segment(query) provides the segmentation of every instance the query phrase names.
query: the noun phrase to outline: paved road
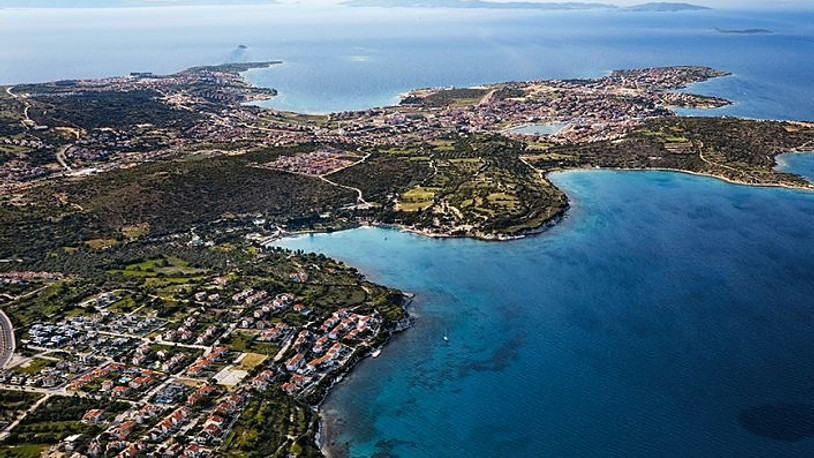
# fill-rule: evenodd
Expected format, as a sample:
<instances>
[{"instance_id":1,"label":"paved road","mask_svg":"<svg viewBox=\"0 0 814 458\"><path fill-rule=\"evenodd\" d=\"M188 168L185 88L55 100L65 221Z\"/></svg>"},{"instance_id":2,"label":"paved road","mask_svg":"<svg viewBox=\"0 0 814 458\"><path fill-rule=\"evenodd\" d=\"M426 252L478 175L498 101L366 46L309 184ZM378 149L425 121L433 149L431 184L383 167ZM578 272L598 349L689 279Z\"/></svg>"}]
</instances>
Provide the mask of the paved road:
<instances>
[{"instance_id":1,"label":"paved road","mask_svg":"<svg viewBox=\"0 0 814 458\"><path fill-rule=\"evenodd\" d=\"M15 350L15 342L12 323L6 314L0 309L0 336L0 369L3 369L9 362Z\"/></svg>"}]
</instances>

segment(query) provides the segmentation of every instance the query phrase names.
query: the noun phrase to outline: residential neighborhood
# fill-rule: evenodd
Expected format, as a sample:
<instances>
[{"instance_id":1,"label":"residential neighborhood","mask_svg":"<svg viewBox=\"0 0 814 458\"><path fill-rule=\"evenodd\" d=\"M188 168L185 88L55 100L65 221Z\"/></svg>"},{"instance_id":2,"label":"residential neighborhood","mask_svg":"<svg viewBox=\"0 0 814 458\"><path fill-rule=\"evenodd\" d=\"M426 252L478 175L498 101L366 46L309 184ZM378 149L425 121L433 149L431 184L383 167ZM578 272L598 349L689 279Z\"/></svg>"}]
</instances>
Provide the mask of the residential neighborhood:
<instances>
[{"instance_id":1,"label":"residential neighborhood","mask_svg":"<svg viewBox=\"0 0 814 458\"><path fill-rule=\"evenodd\" d=\"M19 337L17 354L0 374L0 393L27 392L38 399L44 409L52 409L62 399L80 399L88 407L75 413L71 429L43 449L44 455L56 457L194 457L223 456L252 428L250 418L241 418L246 408L257 408L265 398L289 399L293 409L304 411L357 360L378 347L394 328L392 321L388 326L368 298L369 284L346 283L361 301L315 302L313 294L301 294L315 287L310 281L360 282L356 274L341 265L322 266L326 261L304 263L302 259L266 254L279 260L268 265L269 273L284 266L278 281L270 277L250 279L215 272L204 278L192 276L197 270L179 267L174 280L158 291L143 286L104 291L80 299L68 307L71 313L55 315L53 320L38 319L15 331ZM25 412L15 423L0 424L3 437L13 443L27 424ZM156 267L167 263L152 259L123 269L150 278ZM189 304L168 314L162 312L167 300ZM57 276L20 280L52 282ZM277 447L293 446L285 441ZM247 248L254 242L246 238ZM180 259L170 260L180 266Z\"/></svg>"}]
</instances>

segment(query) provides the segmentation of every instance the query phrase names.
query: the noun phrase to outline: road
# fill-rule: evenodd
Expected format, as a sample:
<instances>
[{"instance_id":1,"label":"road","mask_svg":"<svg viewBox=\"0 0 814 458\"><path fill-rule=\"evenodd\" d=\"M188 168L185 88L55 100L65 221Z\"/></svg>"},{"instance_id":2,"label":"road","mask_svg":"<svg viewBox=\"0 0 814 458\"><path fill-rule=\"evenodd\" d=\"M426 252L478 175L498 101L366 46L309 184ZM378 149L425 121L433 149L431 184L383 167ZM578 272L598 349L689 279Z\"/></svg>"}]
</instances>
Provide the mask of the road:
<instances>
[{"instance_id":1,"label":"road","mask_svg":"<svg viewBox=\"0 0 814 458\"><path fill-rule=\"evenodd\" d=\"M0 432L0 441L4 440L9 436L11 432L27 415L35 410L50 398L50 394L47 394L41 398L37 401L24 412L19 415L16 420L9 424L5 429Z\"/></svg>"},{"instance_id":2,"label":"road","mask_svg":"<svg viewBox=\"0 0 814 458\"><path fill-rule=\"evenodd\" d=\"M68 172L72 172L73 170L67 162L66 156L67 157L66 153L74 146L70 144L62 147L58 150L56 154L56 158L59 164Z\"/></svg>"},{"instance_id":3,"label":"road","mask_svg":"<svg viewBox=\"0 0 814 458\"><path fill-rule=\"evenodd\" d=\"M329 173L322 175L317 175L318 178L327 183L333 186L355 191L357 194L357 209L367 209L371 207L371 204L364 200L363 193L359 188L343 185L328 179L326 176L333 174L345 169L364 163L371 155L370 152L360 160L339 169L333 170ZM307 176L314 176L312 175L304 174Z\"/></svg>"},{"instance_id":4,"label":"road","mask_svg":"<svg viewBox=\"0 0 814 458\"><path fill-rule=\"evenodd\" d=\"M16 94L12 92L13 86L9 86L6 90L8 95L24 104L24 113L23 111L24 118L23 125L28 129L35 124L29 116L30 103L26 101L24 97Z\"/></svg>"},{"instance_id":5,"label":"road","mask_svg":"<svg viewBox=\"0 0 814 458\"><path fill-rule=\"evenodd\" d=\"M3 369L9 362L14 352L16 347L12 323L6 314L0 309L0 336L0 369Z\"/></svg>"},{"instance_id":6,"label":"road","mask_svg":"<svg viewBox=\"0 0 814 458\"><path fill-rule=\"evenodd\" d=\"M327 183L333 186L351 190L357 193L357 209L366 209L371 207L371 204L364 200L362 191L358 188L344 185L338 183L330 180L323 175L319 175L318 178ZM313 176L312 174L308 176Z\"/></svg>"}]
</instances>

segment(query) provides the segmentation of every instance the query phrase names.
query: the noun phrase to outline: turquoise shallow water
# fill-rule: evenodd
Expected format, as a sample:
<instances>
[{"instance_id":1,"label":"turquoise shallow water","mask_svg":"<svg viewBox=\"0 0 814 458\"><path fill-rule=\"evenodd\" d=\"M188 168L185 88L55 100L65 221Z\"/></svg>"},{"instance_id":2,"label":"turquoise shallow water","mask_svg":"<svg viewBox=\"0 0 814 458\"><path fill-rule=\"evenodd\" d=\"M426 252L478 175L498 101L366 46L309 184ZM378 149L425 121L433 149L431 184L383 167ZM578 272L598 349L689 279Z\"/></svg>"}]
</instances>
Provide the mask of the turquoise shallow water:
<instances>
[{"instance_id":1,"label":"turquoise shallow water","mask_svg":"<svg viewBox=\"0 0 814 458\"><path fill-rule=\"evenodd\" d=\"M813 456L814 439L796 430L813 419L806 406L814 402L814 243L814 193L735 186L711 179L664 172L591 172L560 173L554 179L573 198L574 206L562 224L539 236L513 242L493 243L465 240L436 240L385 229L364 229L283 240L284 247L327 253L359 267L375 280L417 293L415 327L400 335L376 360L367 360L334 391L325 406L337 442L349 441L352 457L386 453L404 457L538 456L753 456Z\"/></svg>"},{"instance_id":2,"label":"turquoise shallow water","mask_svg":"<svg viewBox=\"0 0 814 458\"><path fill-rule=\"evenodd\" d=\"M783 154L776 158L778 164L776 168L779 170L799 174L814 182L814 154Z\"/></svg>"}]
</instances>

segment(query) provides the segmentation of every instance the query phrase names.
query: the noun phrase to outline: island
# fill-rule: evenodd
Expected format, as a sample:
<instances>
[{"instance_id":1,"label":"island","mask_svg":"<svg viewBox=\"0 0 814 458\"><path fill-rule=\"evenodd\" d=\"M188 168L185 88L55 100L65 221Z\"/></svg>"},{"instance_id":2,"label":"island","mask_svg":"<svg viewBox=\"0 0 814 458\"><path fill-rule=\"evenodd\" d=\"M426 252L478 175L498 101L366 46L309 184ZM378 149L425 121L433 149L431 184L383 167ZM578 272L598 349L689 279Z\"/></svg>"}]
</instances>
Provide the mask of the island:
<instances>
[{"instance_id":1,"label":"island","mask_svg":"<svg viewBox=\"0 0 814 458\"><path fill-rule=\"evenodd\" d=\"M275 90L250 86L242 75L279 62L259 62L196 67L170 75L139 73L97 80L71 80L0 87L0 301L3 348L0 358L0 454L7 456L152 456L273 457L321 455L319 407L328 391L362 358L379 353L391 337L410 326L409 294L368 281L352 267L320 255L278 249L274 241L289 234L339 230L364 225L392 226L432 236L509 240L542 231L567 214L569 198L546 177L551 172L578 169L666 170L704 175L741 184L814 190L803 177L774 170L776 154L814 149L814 123L675 115L673 107L718 108L733 102L687 92L690 85L728 74L707 67L687 66L617 70L599 78L508 82L465 88L422 88L405 93L399 105L323 115L283 112L253 104L276 96Z\"/></svg>"},{"instance_id":2,"label":"island","mask_svg":"<svg viewBox=\"0 0 814 458\"><path fill-rule=\"evenodd\" d=\"M670 2L653 2L621 7L615 4L594 2L549 2L515 1L463 0L345 0L340 4L350 7L410 8L443 8L466 9L527 10L562 11L589 10L614 10L634 12L658 12L656 13L708 10L708 7L686 3Z\"/></svg>"},{"instance_id":3,"label":"island","mask_svg":"<svg viewBox=\"0 0 814 458\"><path fill-rule=\"evenodd\" d=\"M763 28L734 29L725 29L716 27L714 30L715 32L723 34L746 35L765 35L774 33L772 30Z\"/></svg>"}]
</instances>

